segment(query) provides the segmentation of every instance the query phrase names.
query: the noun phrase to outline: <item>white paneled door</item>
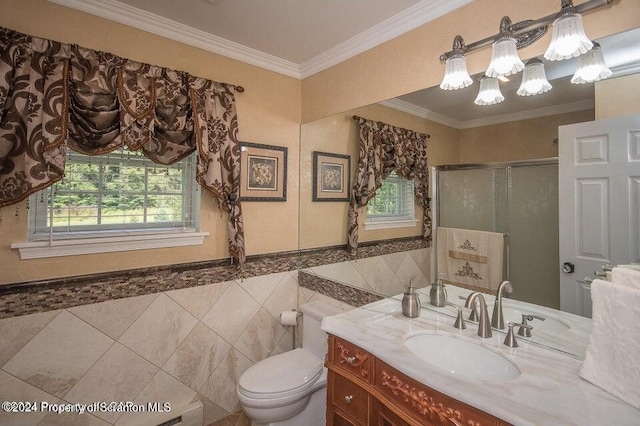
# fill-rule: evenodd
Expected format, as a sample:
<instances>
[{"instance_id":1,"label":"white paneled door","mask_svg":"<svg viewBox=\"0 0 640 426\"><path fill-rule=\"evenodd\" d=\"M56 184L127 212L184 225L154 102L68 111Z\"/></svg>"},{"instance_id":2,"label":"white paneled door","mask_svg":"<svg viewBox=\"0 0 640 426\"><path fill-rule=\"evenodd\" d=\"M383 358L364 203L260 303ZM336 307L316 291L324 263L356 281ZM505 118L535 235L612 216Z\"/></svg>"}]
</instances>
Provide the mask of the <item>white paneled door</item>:
<instances>
[{"instance_id":1,"label":"white paneled door","mask_svg":"<svg viewBox=\"0 0 640 426\"><path fill-rule=\"evenodd\" d=\"M594 273L602 273L602 266L608 264L613 265L640 261L640 221L639 217L640 191L640 115L636 115L564 126L559 127L559 209L561 310L591 317L590 281L596 277Z\"/></svg>"}]
</instances>

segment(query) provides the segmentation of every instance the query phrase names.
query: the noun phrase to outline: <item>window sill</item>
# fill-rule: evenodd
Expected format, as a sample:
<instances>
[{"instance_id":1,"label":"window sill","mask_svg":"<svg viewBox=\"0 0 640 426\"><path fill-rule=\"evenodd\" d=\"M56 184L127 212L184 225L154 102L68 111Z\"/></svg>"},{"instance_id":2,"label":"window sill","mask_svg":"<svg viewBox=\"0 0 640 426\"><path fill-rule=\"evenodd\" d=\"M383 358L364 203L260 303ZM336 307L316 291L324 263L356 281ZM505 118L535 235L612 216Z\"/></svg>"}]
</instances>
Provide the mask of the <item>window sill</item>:
<instances>
[{"instance_id":1,"label":"window sill","mask_svg":"<svg viewBox=\"0 0 640 426\"><path fill-rule=\"evenodd\" d=\"M365 222L364 226L365 230L372 230L387 229L400 228L415 227L419 220L413 219L406 219L404 220L399 220L377 221L371 221Z\"/></svg>"},{"instance_id":2,"label":"window sill","mask_svg":"<svg viewBox=\"0 0 640 426\"><path fill-rule=\"evenodd\" d=\"M188 232L184 232L102 237L67 240L56 240L51 244L47 241L23 242L11 244L11 248L19 251L21 259L31 259L103 253L161 248L202 245L205 236L209 236L208 232Z\"/></svg>"}]
</instances>

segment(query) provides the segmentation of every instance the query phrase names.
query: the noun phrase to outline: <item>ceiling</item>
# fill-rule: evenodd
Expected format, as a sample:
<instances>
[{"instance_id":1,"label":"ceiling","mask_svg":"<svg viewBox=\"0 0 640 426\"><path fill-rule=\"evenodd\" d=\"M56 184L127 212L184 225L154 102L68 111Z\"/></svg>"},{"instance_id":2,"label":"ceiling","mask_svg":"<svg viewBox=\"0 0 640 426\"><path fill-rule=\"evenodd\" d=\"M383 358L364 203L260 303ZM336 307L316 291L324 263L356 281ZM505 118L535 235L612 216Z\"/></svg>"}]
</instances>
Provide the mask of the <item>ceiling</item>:
<instances>
[{"instance_id":1,"label":"ceiling","mask_svg":"<svg viewBox=\"0 0 640 426\"><path fill-rule=\"evenodd\" d=\"M396 37L468 3L473 0L179 0L48 0L56 3L118 22L248 63L297 78L305 78Z\"/></svg>"},{"instance_id":2,"label":"ceiling","mask_svg":"<svg viewBox=\"0 0 640 426\"><path fill-rule=\"evenodd\" d=\"M414 5L420 1L417 0L215 0L120 0L124 3L240 44L297 64L301 64Z\"/></svg>"},{"instance_id":3,"label":"ceiling","mask_svg":"<svg viewBox=\"0 0 640 426\"><path fill-rule=\"evenodd\" d=\"M389 40L467 4L474 0L164 0L48 0L225 56L296 78L303 79ZM458 129L594 108L594 84L572 85L569 81L578 60L572 60L545 63L547 75L553 86L551 91L539 96L521 97L516 95L521 75L510 77L511 81L499 84L506 99L502 104L479 107L474 104L478 83L458 91L443 91L436 86L381 103ZM640 71L640 28L600 40L608 65L616 72Z\"/></svg>"}]
</instances>

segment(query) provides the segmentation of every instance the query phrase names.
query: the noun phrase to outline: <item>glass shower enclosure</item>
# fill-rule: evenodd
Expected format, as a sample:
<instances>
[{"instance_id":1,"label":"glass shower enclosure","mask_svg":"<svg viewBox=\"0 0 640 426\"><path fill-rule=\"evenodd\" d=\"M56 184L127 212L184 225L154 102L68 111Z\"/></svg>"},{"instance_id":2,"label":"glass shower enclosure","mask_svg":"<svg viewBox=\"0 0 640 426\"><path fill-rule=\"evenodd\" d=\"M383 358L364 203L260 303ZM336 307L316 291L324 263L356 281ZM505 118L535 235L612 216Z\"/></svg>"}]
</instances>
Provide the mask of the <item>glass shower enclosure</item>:
<instances>
[{"instance_id":1,"label":"glass shower enclosure","mask_svg":"<svg viewBox=\"0 0 640 426\"><path fill-rule=\"evenodd\" d=\"M435 192L434 221L436 226L506 233L503 278L511 281L514 291L511 298L554 308L560 308L558 234L558 167L557 158L534 161L503 163L437 166L432 172Z\"/></svg>"}]
</instances>

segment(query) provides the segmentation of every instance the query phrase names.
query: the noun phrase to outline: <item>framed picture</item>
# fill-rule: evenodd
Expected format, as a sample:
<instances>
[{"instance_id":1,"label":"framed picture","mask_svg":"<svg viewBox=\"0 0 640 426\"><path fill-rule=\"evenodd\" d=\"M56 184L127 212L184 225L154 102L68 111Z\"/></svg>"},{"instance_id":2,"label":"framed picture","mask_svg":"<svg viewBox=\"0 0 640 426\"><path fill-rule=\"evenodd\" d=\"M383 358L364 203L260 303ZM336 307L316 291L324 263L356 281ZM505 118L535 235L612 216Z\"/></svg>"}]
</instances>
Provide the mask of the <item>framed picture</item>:
<instances>
[{"instance_id":1,"label":"framed picture","mask_svg":"<svg viewBox=\"0 0 640 426\"><path fill-rule=\"evenodd\" d=\"M350 195L350 163L351 157L348 155L335 154L315 151L313 153L313 201L349 201Z\"/></svg>"},{"instance_id":2,"label":"framed picture","mask_svg":"<svg viewBox=\"0 0 640 426\"><path fill-rule=\"evenodd\" d=\"M287 148L283 147L243 142L240 143L241 151L240 161L241 169L241 180L240 197L242 201L286 201L287 161Z\"/></svg>"}]
</instances>

